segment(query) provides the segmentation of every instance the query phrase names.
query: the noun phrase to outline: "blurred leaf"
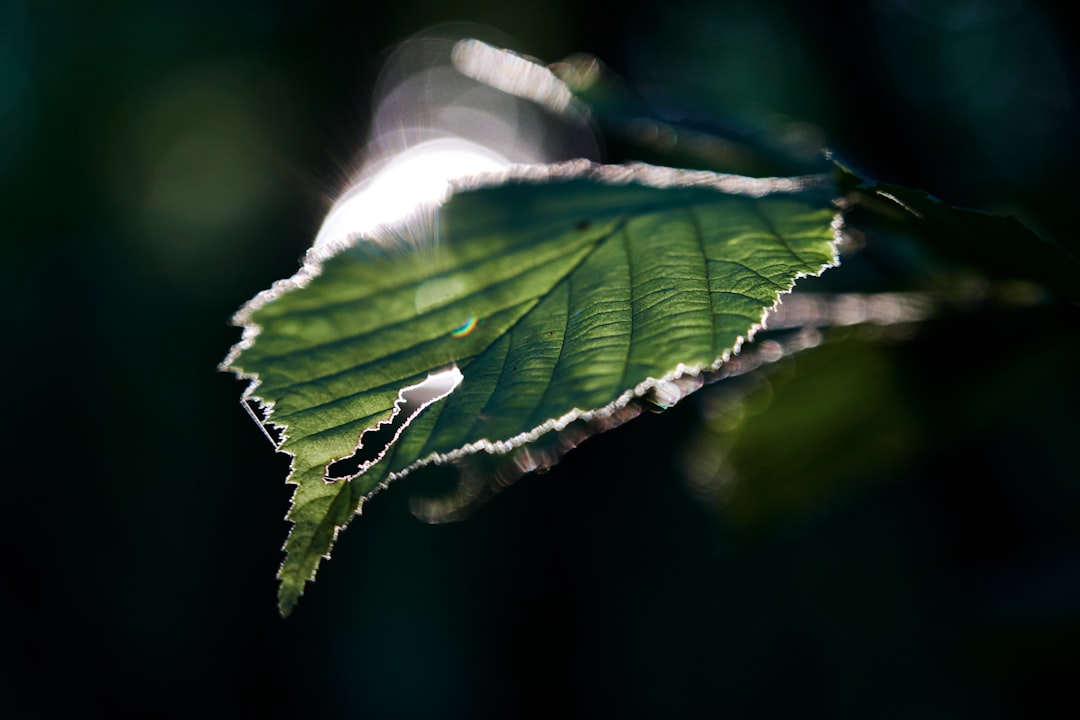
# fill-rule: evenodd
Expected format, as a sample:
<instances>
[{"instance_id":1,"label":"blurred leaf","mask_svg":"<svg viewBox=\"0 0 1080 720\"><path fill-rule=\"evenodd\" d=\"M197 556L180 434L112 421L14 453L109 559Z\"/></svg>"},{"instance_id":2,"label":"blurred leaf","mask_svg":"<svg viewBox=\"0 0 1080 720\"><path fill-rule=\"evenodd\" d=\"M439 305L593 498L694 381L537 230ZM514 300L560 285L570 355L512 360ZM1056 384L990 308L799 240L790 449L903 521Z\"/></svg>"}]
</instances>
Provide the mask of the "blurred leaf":
<instances>
[{"instance_id":1,"label":"blurred leaf","mask_svg":"<svg viewBox=\"0 0 1080 720\"><path fill-rule=\"evenodd\" d=\"M223 365L253 382L245 397L256 398L285 435L279 449L293 456L289 481L296 484L286 559L280 571L280 610L288 615L341 528L380 487L422 465L453 460L480 451L500 454L577 420L619 421L617 412L649 392L663 406L689 390L677 382L717 366L757 330L766 313L800 276L817 274L835 263L832 188L813 181L752 179L644 166L569 165L529 167L503 184L460 192L439 210L438 244L397 252L378 240L356 243L325 259L313 251L300 275L252 301L237 317L246 335ZM408 420L383 454L358 463L358 471L344 482L326 482L335 461L356 456L360 436L394 417L406 400L403 391L454 365L464 376L456 390Z\"/></svg>"},{"instance_id":2,"label":"blurred leaf","mask_svg":"<svg viewBox=\"0 0 1080 720\"><path fill-rule=\"evenodd\" d=\"M735 526L755 530L781 527L831 505L869 482L877 482L903 468L920 440L921 431L909 389L903 386L888 344L840 336L734 384L719 384L700 396L706 419L685 446L688 480L715 500L723 516Z\"/></svg>"},{"instance_id":3,"label":"blurred leaf","mask_svg":"<svg viewBox=\"0 0 1080 720\"><path fill-rule=\"evenodd\" d=\"M816 138L807 145L807 139L799 137L800 131L816 134L808 124L777 118L773 122L739 123L723 120L729 114L722 103L703 103L691 117L682 117L676 112L663 112L649 103L625 80L596 58L578 54L550 66L580 100L587 105L591 116L603 132L609 152L638 160L680 167L751 175L756 177L824 172L827 166Z\"/></svg>"},{"instance_id":4,"label":"blurred leaf","mask_svg":"<svg viewBox=\"0 0 1080 720\"><path fill-rule=\"evenodd\" d=\"M838 163L836 170L838 187L857 203L902 228L914 233L932 253L953 265L973 267L995 279L1019 279L1037 283L1066 299L1080 302L1080 287L1075 279L1080 275L1080 263L1060 245L1034 232L1016 217L992 214L953 206L936 198L925 191L891 184L863 180L848 168Z\"/></svg>"}]
</instances>

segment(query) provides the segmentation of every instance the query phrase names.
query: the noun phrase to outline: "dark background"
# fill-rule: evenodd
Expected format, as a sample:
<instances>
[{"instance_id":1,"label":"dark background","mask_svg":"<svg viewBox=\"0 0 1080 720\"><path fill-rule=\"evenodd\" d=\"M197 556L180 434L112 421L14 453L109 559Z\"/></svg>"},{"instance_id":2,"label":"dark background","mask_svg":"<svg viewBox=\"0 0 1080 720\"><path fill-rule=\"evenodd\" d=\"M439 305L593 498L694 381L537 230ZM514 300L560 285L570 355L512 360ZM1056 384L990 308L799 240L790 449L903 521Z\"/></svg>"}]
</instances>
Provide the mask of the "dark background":
<instances>
[{"instance_id":1,"label":"dark background","mask_svg":"<svg viewBox=\"0 0 1080 720\"><path fill-rule=\"evenodd\" d=\"M877 178L926 189L954 203L1017 215L1073 252L1077 37L1053 5L1012 0L850 3L676 2L581 8L580 3L233 1L153 3L0 0L0 198L6 305L3 619L0 623L0 710L7 717L105 713L150 717L224 711L372 717L593 716L1076 717L1080 704L1080 462L1076 460L1077 306L1051 299L1034 306L975 303L899 337L858 330L779 367L590 440L549 473L525 478L462 523L430 527L409 516L407 481L380 495L345 533L291 619L277 616L274 577L287 527L286 458L275 454L237 403L243 385L214 368L240 334L227 321L247 298L294 271L330 202L357 163L379 61L394 43L439 21L475 21L511 35L522 50L548 61L592 51L627 78L662 117L733 128L803 128ZM906 260L898 277L872 253L837 270L827 287L877 290L919 286L926 259ZM702 448L721 447L729 482L719 494L688 483L684 467ZM714 417L728 397L742 422ZM870 230L868 245L890 241Z\"/></svg>"}]
</instances>

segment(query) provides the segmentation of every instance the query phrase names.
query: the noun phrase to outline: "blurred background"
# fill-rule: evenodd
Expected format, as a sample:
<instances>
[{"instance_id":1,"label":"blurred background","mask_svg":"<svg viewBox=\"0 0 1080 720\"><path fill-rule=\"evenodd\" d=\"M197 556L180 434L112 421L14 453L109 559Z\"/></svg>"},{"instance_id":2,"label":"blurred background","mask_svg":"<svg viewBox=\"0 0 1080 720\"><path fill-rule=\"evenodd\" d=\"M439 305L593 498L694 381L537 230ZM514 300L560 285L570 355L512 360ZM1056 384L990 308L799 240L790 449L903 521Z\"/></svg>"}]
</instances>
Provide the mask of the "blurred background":
<instances>
[{"instance_id":1,"label":"blurred background","mask_svg":"<svg viewBox=\"0 0 1080 720\"><path fill-rule=\"evenodd\" d=\"M582 51L599 57L622 82L627 106L649 115L654 135L669 126L803 167L826 145L873 178L919 187L956 204L1015 215L1077 255L1072 182L1076 166L1077 35L1058 4L1017 0L879 0L864 3L697 0L594 6L563 0L536 3L400 0L387 6L325 0L196 0L155 3L0 0L0 199L7 306L4 513L6 564L0 637L0 709L7 718L105 711L115 716L184 717L208 710L367 717L680 716L705 712L743 717L1077 717L1080 704L1080 469L1075 451L1080 325L1076 306L1022 287L1023 303L971 269L942 264L917 236L870 223L859 232L866 249L810 289L875 291L973 285L990 289L914 328L848 328L821 347L711 388L676 406L590 440L545 475L526 477L461 523L430 526L409 516L409 497L440 474L396 484L347 529L291 619L277 615L275 574L285 533L287 457L277 455L237 402L244 385L215 368L239 335L228 319L252 295L295 271L332 201L361 163L379 68L396 43L437 23L469 21L547 63ZM597 150L613 163L649 154L613 131Z\"/></svg>"}]
</instances>

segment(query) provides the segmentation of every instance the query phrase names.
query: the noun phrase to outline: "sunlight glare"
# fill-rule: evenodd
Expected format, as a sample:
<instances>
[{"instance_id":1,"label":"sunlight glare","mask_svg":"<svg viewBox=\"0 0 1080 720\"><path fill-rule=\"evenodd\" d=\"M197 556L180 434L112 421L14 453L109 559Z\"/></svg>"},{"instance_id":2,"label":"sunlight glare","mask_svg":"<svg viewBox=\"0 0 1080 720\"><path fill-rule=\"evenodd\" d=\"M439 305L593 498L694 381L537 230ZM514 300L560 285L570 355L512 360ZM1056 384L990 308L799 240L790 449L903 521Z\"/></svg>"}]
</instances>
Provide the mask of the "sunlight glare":
<instances>
[{"instance_id":1,"label":"sunlight glare","mask_svg":"<svg viewBox=\"0 0 1080 720\"><path fill-rule=\"evenodd\" d=\"M527 57L478 40L464 38L435 27L401 43L393 50L379 75L374 111L359 170L343 185L345 189L331 207L315 239L314 247L322 258L360 239L376 240L405 251L439 243L435 212L450 194L452 181L475 175L496 174L518 164L539 164L577 157L596 157L599 144L585 114L578 112L571 91L547 67ZM489 36L485 28L472 28Z\"/></svg>"},{"instance_id":2,"label":"sunlight glare","mask_svg":"<svg viewBox=\"0 0 1080 720\"><path fill-rule=\"evenodd\" d=\"M421 143L392 158L379 172L348 190L335 204L327 216L316 238L315 248L332 243L347 242L358 236L369 236L381 226L392 224L410 216L419 206L440 204L449 192L449 182L458 177L503 170L511 164L505 157L491 149L459 138L442 138Z\"/></svg>"}]
</instances>

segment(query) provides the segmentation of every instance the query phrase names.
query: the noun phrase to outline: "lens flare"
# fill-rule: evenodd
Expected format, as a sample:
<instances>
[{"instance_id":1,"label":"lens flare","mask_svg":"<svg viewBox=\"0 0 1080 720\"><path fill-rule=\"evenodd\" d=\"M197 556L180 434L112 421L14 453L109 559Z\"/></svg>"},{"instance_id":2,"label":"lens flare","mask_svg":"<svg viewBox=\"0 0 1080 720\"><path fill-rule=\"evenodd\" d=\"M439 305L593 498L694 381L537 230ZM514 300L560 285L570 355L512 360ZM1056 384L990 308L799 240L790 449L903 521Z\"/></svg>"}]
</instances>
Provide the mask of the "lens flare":
<instances>
[{"instance_id":1,"label":"lens flare","mask_svg":"<svg viewBox=\"0 0 1080 720\"><path fill-rule=\"evenodd\" d=\"M457 338L464 337L471 333L478 325L478 319L474 317L470 316L466 321L450 332L451 336Z\"/></svg>"},{"instance_id":2,"label":"lens flare","mask_svg":"<svg viewBox=\"0 0 1080 720\"><path fill-rule=\"evenodd\" d=\"M390 54L377 82L378 96L369 139L363 150L363 165L328 212L313 246L324 257L359 240L373 240L404 251L438 244L436 210L447 198L452 180L477 175L498 173L515 164L546 163L574 157L597 158L599 145L586 114L574 111L578 105L568 87L547 68L532 59L478 40L446 35L446 28L435 28L403 42Z\"/></svg>"}]
</instances>

